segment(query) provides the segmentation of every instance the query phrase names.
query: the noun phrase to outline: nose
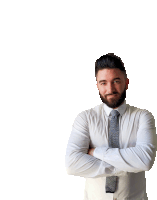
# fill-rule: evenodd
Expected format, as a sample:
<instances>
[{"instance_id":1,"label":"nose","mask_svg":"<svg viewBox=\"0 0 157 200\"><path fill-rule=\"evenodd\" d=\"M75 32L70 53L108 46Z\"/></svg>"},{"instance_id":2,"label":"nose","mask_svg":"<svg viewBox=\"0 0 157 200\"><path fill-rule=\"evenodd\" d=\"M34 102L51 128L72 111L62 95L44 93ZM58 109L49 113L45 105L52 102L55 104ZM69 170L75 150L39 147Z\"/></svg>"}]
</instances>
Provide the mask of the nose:
<instances>
[{"instance_id":1,"label":"nose","mask_svg":"<svg viewBox=\"0 0 157 200\"><path fill-rule=\"evenodd\" d=\"M108 83L107 88L107 94L113 94L114 91L115 93L115 89L113 84L112 83Z\"/></svg>"}]
</instances>

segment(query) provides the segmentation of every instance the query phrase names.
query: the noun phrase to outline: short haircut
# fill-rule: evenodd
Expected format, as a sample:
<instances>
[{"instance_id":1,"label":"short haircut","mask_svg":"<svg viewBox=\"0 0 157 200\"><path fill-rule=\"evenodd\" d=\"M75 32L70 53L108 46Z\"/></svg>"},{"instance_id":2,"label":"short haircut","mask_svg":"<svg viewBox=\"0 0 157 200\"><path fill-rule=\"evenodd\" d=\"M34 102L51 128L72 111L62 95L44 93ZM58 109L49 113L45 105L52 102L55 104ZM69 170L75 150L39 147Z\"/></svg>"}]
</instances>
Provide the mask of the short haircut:
<instances>
[{"instance_id":1,"label":"short haircut","mask_svg":"<svg viewBox=\"0 0 157 200\"><path fill-rule=\"evenodd\" d=\"M126 71L124 65L124 64L121 59L121 58L115 55L113 54L115 53L109 53L107 54L102 56L98 59L96 60L95 65L95 77L97 77L97 74L99 70L106 69L112 69L116 68L120 69L124 74L126 79L127 77Z\"/></svg>"}]
</instances>

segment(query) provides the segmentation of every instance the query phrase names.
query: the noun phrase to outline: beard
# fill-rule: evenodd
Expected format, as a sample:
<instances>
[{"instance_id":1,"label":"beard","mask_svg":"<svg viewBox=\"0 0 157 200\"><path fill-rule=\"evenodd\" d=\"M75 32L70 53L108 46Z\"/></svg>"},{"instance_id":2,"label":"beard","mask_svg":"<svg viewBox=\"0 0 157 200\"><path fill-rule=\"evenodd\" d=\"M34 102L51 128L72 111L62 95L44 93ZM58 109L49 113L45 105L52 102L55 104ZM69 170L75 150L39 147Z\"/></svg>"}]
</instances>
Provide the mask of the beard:
<instances>
[{"instance_id":1,"label":"beard","mask_svg":"<svg viewBox=\"0 0 157 200\"><path fill-rule=\"evenodd\" d=\"M99 94L101 99L103 103L105 103L108 107L112 108L116 108L120 106L124 101L126 97L126 89L124 89L124 90L120 96L119 98L113 97L115 98L110 98L110 101L108 101L106 97L110 95L112 95L110 94L103 96L102 96L99 91ZM113 92L112 94L120 94L117 92Z\"/></svg>"}]
</instances>

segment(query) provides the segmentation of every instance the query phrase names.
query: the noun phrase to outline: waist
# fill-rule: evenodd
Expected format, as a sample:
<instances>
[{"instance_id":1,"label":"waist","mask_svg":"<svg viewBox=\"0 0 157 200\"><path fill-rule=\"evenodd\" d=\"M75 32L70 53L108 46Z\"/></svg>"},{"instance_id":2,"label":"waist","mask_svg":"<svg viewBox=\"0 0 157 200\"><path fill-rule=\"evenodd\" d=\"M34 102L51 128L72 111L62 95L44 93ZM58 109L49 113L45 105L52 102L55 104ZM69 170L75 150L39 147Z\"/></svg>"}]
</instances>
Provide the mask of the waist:
<instances>
[{"instance_id":1,"label":"waist","mask_svg":"<svg viewBox=\"0 0 157 200\"><path fill-rule=\"evenodd\" d=\"M127 200L138 199L145 200L144 196L146 195L146 185L145 172L140 172L138 173L127 173L126 176L122 176L118 177L118 181L117 188L116 192L112 194L108 193L107 194L105 190L106 186L106 177L92 178L88 178L86 179L85 188L85 196L87 196L89 200L106 200L111 199L111 196L113 197L112 199L121 200L125 199Z\"/></svg>"}]
</instances>

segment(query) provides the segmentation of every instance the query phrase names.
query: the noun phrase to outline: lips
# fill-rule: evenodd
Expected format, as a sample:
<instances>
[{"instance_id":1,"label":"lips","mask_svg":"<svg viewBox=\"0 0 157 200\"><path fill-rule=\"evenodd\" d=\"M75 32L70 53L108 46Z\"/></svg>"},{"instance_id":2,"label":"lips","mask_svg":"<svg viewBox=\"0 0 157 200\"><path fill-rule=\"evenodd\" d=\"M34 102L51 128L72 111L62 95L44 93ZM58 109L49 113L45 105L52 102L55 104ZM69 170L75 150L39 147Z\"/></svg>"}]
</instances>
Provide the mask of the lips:
<instances>
[{"instance_id":1,"label":"lips","mask_svg":"<svg viewBox=\"0 0 157 200\"><path fill-rule=\"evenodd\" d=\"M113 94L110 96L116 96L118 94Z\"/></svg>"},{"instance_id":2,"label":"lips","mask_svg":"<svg viewBox=\"0 0 157 200\"><path fill-rule=\"evenodd\" d=\"M107 97L114 97L118 95L115 94L114 95L110 95Z\"/></svg>"}]
</instances>

